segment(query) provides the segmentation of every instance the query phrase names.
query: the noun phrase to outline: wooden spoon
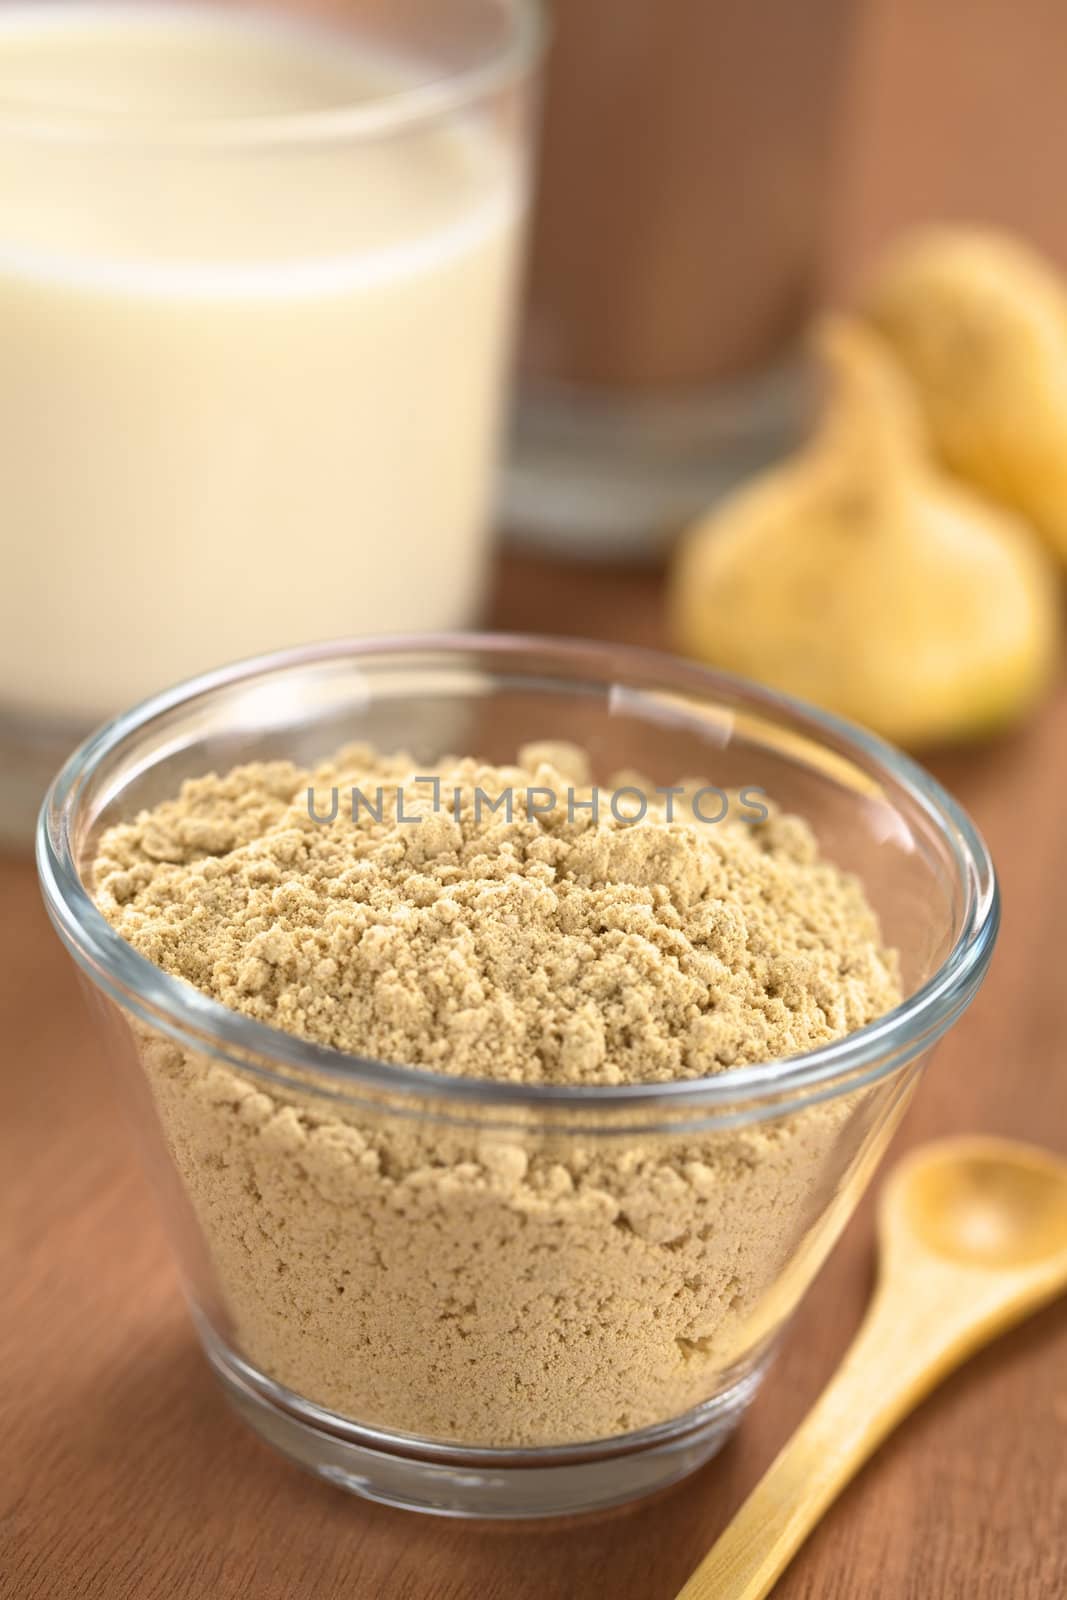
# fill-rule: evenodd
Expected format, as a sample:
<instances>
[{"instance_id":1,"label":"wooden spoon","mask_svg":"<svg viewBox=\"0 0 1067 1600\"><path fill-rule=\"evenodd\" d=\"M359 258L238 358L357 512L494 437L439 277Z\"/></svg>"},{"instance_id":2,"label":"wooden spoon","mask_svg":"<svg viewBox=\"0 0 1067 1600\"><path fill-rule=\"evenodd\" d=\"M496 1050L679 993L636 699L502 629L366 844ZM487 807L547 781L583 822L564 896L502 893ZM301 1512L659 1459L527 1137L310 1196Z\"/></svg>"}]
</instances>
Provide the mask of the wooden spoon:
<instances>
[{"instance_id":1,"label":"wooden spoon","mask_svg":"<svg viewBox=\"0 0 1067 1600\"><path fill-rule=\"evenodd\" d=\"M973 1352L1067 1289L1067 1163L1033 1147L990 1138L960 1138L925 1146L899 1164L884 1188L879 1209L880 1270L878 1287L867 1316L834 1379L678 1596L678 1600L763 1600L838 1493L896 1425L939 1382Z\"/></svg>"}]
</instances>

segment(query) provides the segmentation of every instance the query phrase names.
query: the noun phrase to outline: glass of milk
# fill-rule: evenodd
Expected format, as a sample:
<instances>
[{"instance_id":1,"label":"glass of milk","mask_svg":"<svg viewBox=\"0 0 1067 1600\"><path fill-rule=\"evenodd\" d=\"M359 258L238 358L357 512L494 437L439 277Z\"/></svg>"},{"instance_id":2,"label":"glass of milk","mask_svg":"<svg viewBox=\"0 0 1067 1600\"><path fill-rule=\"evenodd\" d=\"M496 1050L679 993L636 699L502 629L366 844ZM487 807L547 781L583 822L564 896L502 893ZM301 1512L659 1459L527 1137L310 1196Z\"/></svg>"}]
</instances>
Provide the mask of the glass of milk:
<instances>
[{"instance_id":1,"label":"glass of milk","mask_svg":"<svg viewBox=\"0 0 1067 1600\"><path fill-rule=\"evenodd\" d=\"M15 832L62 747L95 721L173 681L243 655L344 634L464 627L476 619L486 573L488 519L524 203L539 25L533 0L297 0L286 6L201 0L17 0L0 8L0 539L0 826Z\"/></svg>"}]
</instances>

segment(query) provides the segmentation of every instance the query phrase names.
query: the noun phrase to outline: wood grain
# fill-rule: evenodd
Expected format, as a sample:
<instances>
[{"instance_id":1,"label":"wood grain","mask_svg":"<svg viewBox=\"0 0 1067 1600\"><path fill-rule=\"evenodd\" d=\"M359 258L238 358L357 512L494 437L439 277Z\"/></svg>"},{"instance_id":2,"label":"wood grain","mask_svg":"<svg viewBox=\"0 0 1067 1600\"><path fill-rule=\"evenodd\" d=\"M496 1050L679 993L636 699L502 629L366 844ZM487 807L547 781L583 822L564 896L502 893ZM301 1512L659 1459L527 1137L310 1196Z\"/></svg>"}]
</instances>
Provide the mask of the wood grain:
<instances>
[{"instance_id":1,"label":"wood grain","mask_svg":"<svg viewBox=\"0 0 1067 1600\"><path fill-rule=\"evenodd\" d=\"M355 1501L278 1460L229 1413L195 1346L156 1218L71 966L46 924L29 862L11 860L0 867L0 1185L4 1309L0 1326L0 1597L16 1600L477 1600L669 1600L826 1381L860 1317L872 1275L870 1202L863 1206L799 1313L771 1376L736 1438L715 1463L655 1502L588 1521L526 1527L465 1525L407 1515ZM1067 1305L1056 1306L976 1358L911 1418L838 1503L780 1586L782 1600L1059 1600L1067 1593ZM931 763L975 815L996 855L1006 895L1002 942L980 1000L938 1053L895 1147L958 1130L992 1130L1067 1150L1067 1002L1062 974L1067 835L1062 822L1067 776L1067 689L1028 730L995 746ZM572 569L511 557L494 608L500 625L659 642L657 581L643 574Z\"/></svg>"}]
</instances>

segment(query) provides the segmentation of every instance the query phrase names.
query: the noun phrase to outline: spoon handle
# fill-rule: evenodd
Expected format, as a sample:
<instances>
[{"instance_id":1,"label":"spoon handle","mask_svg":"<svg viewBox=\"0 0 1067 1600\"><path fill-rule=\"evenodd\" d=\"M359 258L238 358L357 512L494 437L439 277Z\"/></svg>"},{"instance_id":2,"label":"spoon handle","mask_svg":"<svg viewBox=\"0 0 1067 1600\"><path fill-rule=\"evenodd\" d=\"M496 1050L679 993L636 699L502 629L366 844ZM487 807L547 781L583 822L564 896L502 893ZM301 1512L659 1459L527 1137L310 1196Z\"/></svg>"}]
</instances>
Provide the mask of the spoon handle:
<instances>
[{"instance_id":1,"label":"spoon handle","mask_svg":"<svg viewBox=\"0 0 1067 1600\"><path fill-rule=\"evenodd\" d=\"M880 1291L834 1379L679 1594L676 1600L763 1600L831 1503L892 1429L937 1383L984 1339L975 1331L939 1324L921 1294L910 1318L897 1291Z\"/></svg>"}]
</instances>

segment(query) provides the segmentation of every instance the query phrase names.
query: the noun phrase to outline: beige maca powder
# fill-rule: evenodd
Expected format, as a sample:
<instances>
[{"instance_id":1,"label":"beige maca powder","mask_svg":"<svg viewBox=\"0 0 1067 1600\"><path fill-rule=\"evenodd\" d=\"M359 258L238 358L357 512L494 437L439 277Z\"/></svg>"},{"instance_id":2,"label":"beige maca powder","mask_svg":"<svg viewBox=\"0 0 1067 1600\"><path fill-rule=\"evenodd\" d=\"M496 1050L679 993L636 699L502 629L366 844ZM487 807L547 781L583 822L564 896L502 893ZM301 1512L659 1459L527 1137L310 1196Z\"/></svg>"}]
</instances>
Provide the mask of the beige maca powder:
<instances>
[{"instance_id":1,"label":"beige maca powder","mask_svg":"<svg viewBox=\"0 0 1067 1600\"><path fill-rule=\"evenodd\" d=\"M328 1046L451 1075L593 1086L699 1077L805 1050L870 1022L900 998L896 969L859 884L817 856L811 831L795 817L699 823L689 807L653 796L638 823L564 804L567 791L592 799L584 756L567 746L532 746L507 769L451 759L429 768L355 747L311 773L286 764L256 765L186 783L179 797L104 835L94 869L97 900L115 930L152 961L236 1010ZM364 1423L465 1444L528 1445L594 1440L676 1417L714 1393L774 1328L826 1246L838 1207L829 1204L862 1144L863 1112L844 1100L723 1133L591 1136L520 1125L504 1132L430 1119L411 1121L316 1093L312 1083L283 1090L134 1026L168 1144L197 1214L236 1345L249 1362L299 1394ZM532 814L527 789L560 795L555 811ZM513 796L512 817L476 804L476 794ZM383 803L351 810L350 791Z\"/></svg>"}]
</instances>

